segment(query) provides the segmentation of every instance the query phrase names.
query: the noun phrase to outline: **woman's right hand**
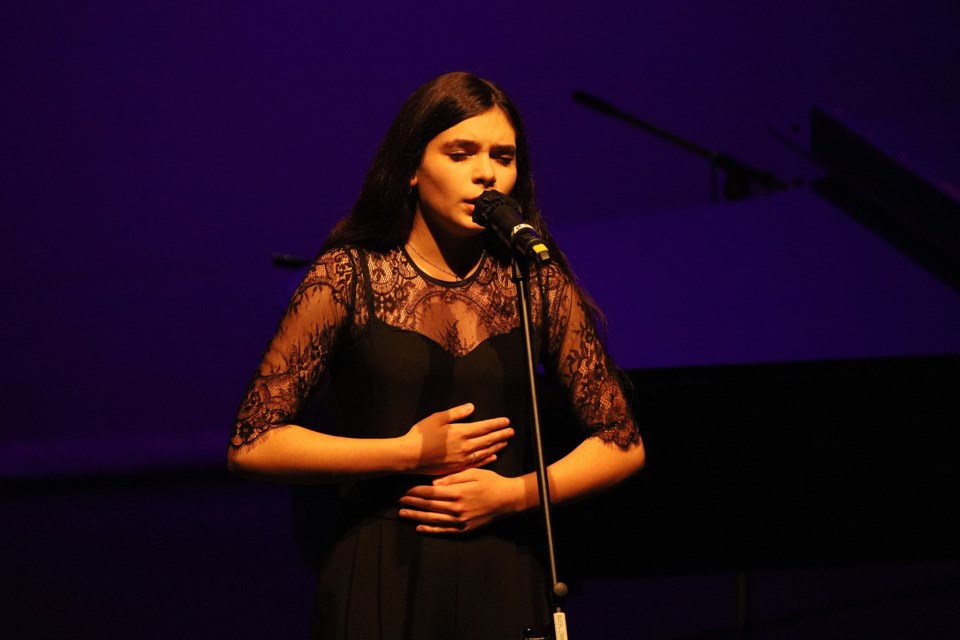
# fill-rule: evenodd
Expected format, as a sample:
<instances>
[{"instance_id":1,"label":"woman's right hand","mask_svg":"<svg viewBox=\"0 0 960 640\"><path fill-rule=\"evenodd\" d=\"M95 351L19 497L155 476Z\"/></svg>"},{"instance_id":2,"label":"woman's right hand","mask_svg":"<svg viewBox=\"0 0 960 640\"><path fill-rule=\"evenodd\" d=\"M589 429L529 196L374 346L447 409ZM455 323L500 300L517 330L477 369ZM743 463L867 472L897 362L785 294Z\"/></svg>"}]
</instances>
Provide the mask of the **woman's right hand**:
<instances>
[{"instance_id":1,"label":"woman's right hand","mask_svg":"<svg viewBox=\"0 0 960 640\"><path fill-rule=\"evenodd\" d=\"M412 461L410 472L425 475L443 475L486 465L496 460L496 453L505 447L514 433L507 418L503 417L465 423L460 421L468 417L474 410L474 406L468 403L447 410L434 413L415 424L400 440L404 452Z\"/></svg>"}]
</instances>

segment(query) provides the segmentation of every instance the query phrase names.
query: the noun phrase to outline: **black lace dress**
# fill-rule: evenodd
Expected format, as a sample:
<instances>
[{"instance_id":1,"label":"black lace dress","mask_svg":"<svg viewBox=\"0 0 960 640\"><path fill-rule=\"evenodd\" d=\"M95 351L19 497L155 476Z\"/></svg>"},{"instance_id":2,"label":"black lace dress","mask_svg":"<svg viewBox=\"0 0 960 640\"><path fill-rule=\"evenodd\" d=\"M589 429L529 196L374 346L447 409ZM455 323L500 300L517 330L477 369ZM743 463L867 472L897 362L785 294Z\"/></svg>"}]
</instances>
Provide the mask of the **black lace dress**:
<instances>
[{"instance_id":1,"label":"black lace dress","mask_svg":"<svg viewBox=\"0 0 960 640\"><path fill-rule=\"evenodd\" d=\"M232 444L243 447L274 427L298 422L327 373L335 402L336 433L353 437L398 437L429 414L471 401L477 407L468 420L507 416L517 433L488 468L510 478L529 471L525 369L515 290L509 267L486 255L474 274L463 282L440 282L421 271L402 248L383 254L342 247L320 255L298 288L241 405ZM541 528L526 518L504 519L469 535L446 536L418 534L411 523L398 519L398 498L410 486L429 483L432 478L404 475L347 483L342 489L335 535L321 567L314 628L315 637L329 639L519 639L525 627L544 628L549 618L546 581L535 553ZM535 328L535 349L544 366L566 389L573 409L591 435L626 448L640 439L620 385L577 291L559 269L549 266L533 277L530 314Z\"/></svg>"}]
</instances>

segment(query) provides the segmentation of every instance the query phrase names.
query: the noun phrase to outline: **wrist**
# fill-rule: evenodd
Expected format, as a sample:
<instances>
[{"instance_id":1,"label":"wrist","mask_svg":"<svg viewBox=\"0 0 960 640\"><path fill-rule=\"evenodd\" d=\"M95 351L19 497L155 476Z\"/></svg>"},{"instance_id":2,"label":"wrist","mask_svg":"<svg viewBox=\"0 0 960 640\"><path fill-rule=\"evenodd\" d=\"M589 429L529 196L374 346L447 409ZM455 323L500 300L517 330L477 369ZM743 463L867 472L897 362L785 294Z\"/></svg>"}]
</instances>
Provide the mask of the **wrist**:
<instances>
[{"instance_id":1,"label":"wrist","mask_svg":"<svg viewBox=\"0 0 960 640\"><path fill-rule=\"evenodd\" d=\"M531 489L530 484L530 474L527 475L511 478L508 494L507 509L508 513L518 514L522 513L530 509L532 505L528 495ZM534 500L536 500L536 481L534 477L532 488L534 495Z\"/></svg>"},{"instance_id":2,"label":"wrist","mask_svg":"<svg viewBox=\"0 0 960 640\"><path fill-rule=\"evenodd\" d=\"M392 464L390 465L395 473L411 473L417 468L417 464L419 457L415 447L406 436L400 436L388 440L388 447L391 452Z\"/></svg>"}]
</instances>

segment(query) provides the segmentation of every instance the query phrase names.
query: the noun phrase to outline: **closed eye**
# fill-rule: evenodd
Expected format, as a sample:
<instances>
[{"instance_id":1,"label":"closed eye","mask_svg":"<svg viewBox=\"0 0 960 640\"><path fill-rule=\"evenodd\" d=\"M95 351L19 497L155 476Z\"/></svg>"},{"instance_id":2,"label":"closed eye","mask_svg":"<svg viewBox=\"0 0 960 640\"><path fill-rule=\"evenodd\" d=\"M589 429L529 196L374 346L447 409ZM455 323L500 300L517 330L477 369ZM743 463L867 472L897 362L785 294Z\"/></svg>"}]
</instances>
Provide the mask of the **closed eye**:
<instances>
[{"instance_id":1,"label":"closed eye","mask_svg":"<svg viewBox=\"0 0 960 640\"><path fill-rule=\"evenodd\" d=\"M516 147L513 145L494 145L490 150L492 158L502 166L507 167L511 166L514 162L516 157Z\"/></svg>"}]
</instances>

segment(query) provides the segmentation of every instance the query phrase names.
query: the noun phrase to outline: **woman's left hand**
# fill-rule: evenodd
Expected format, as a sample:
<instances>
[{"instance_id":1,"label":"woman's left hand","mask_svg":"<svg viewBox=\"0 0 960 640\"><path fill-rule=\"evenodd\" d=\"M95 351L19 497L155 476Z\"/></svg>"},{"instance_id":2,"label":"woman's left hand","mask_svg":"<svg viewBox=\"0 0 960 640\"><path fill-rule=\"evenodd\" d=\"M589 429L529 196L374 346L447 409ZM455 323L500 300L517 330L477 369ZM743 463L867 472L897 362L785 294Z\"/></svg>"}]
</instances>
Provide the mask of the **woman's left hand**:
<instances>
[{"instance_id":1,"label":"woman's left hand","mask_svg":"<svg viewBox=\"0 0 960 640\"><path fill-rule=\"evenodd\" d=\"M511 512L514 504L522 498L523 485L520 478L507 478L487 469L474 468L436 478L432 484L412 487L399 501L402 506L399 512L400 517L418 522L417 531L421 533L442 534L459 533L475 530L488 524L496 518Z\"/></svg>"}]
</instances>

